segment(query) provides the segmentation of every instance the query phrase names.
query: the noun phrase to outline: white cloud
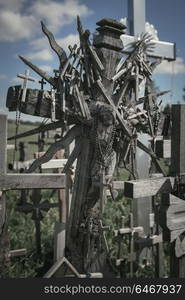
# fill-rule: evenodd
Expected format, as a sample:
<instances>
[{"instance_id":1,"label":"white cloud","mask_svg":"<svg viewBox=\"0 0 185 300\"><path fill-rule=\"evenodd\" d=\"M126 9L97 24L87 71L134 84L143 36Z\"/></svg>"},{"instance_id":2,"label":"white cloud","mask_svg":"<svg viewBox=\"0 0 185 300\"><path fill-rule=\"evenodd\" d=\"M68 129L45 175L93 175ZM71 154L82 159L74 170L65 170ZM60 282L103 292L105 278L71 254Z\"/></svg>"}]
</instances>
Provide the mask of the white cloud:
<instances>
[{"instance_id":1,"label":"white cloud","mask_svg":"<svg viewBox=\"0 0 185 300\"><path fill-rule=\"evenodd\" d=\"M10 79L10 82L22 84L23 83L23 79L16 77L14 77Z\"/></svg>"},{"instance_id":2,"label":"white cloud","mask_svg":"<svg viewBox=\"0 0 185 300\"><path fill-rule=\"evenodd\" d=\"M69 35L63 38L61 38L57 39L57 43L66 51L68 50L68 47L69 45L74 46L74 44L77 44L78 46L79 42L79 35L77 34L69 34Z\"/></svg>"},{"instance_id":3,"label":"white cloud","mask_svg":"<svg viewBox=\"0 0 185 300\"><path fill-rule=\"evenodd\" d=\"M6 10L7 11L4 10L0 11L0 40L13 42L14 41L25 38L30 38L33 34L37 32L35 21L33 16L22 15L19 13Z\"/></svg>"},{"instance_id":4,"label":"white cloud","mask_svg":"<svg viewBox=\"0 0 185 300\"><path fill-rule=\"evenodd\" d=\"M0 80L2 80L7 79L7 75L3 74L0 74Z\"/></svg>"},{"instance_id":5,"label":"white cloud","mask_svg":"<svg viewBox=\"0 0 185 300\"><path fill-rule=\"evenodd\" d=\"M26 55L27 58L31 60L38 60L49 61L53 60L53 56L51 51L47 49L42 49L42 50L35 52L31 52L27 54Z\"/></svg>"},{"instance_id":6,"label":"white cloud","mask_svg":"<svg viewBox=\"0 0 185 300\"><path fill-rule=\"evenodd\" d=\"M0 0L0 10L4 9L5 10L18 11L23 8L24 4L27 1L23 0Z\"/></svg>"},{"instance_id":7,"label":"white cloud","mask_svg":"<svg viewBox=\"0 0 185 300\"><path fill-rule=\"evenodd\" d=\"M32 52L25 54L25 57L31 60L35 60L50 61L54 58L55 54L50 48L47 38L39 38L32 40L29 44L33 50ZM64 51L68 53L69 51L68 47L69 45L74 46L74 44L78 44L79 42L79 38L78 34L69 34L69 35L63 38L60 38L56 39L57 43L64 49ZM48 67L50 66L44 66L47 68L44 70L48 71Z\"/></svg>"},{"instance_id":8,"label":"white cloud","mask_svg":"<svg viewBox=\"0 0 185 300\"><path fill-rule=\"evenodd\" d=\"M30 8L30 13L37 16L37 18L38 18L45 21L47 25L53 32L57 32L63 25L69 24L75 20L77 15L83 16L87 16L91 14L92 12L85 4L81 4L79 0L66 0L63 2L52 1L48 0L43 0L45 1L36 1Z\"/></svg>"},{"instance_id":9,"label":"white cloud","mask_svg":"<svg viewBox=\"0 0 185 300\"><path fill-rule=\"evenodd\" d=\"M41 37L43 38L37 38L30 41L29 44L33 50L40 50L46 48L48 48L49 43L47 38L45 37Z\"/></svg>"},{"instance_id":10,"label":"white cloud","mask_svg":"<svg viewBox=\"0 0 185 300\"><path fill-rule=\"evenodd\" d=\"M159 65L156 67L155 72L157 74L185 74L185 63L182 57L177 57L176 61L172 62L164 61Z\"/></svg>"},{"instance_id":11,"label":"white cloud","mask_svg":"<svg viewBox=\"0 0 185 300\"><path fill-rule=\"evenodd\" d=\"M44 71L48 73L50 73L54 70L53 69L51 66L47 65L42 65L38 67L40 68Z\"/></svg>"},{"instance_id":12,"label":"white cloud","mask_svg":"<svg viewBox=\"0 0 185 300\"><path fill-rule=\"evenodd\" d=\"M63 2L48 0L41 0L30 2L27 0L0 0L0 40L13 42L20 39L34 37L39 32L40 34L40 20L44 20L49 29L55 33L59 31L64 25L69 24L75 20L77 15L84 16L88 16L93 12L85 4L81 4L79 0L64 0ZM29 2L30 6L27 6Z\"/></svg>"}]
</instances>

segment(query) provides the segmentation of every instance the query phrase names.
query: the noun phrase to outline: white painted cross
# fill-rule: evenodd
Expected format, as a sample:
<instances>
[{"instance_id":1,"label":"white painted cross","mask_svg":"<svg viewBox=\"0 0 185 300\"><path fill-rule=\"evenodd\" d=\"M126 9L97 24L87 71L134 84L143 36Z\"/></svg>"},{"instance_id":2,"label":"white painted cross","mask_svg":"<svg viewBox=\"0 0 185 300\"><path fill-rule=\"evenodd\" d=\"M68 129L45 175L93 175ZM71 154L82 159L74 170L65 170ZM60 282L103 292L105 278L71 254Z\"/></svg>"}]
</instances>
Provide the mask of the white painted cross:
<instances>
[{"instance_id":1,"label":"white painted cross","mask_svg":"<svg viewBox=\"0 0 185 300\"><path fill-rule=\"evenodd\" d=\"M23 90L22 95L21 102L25 102L26 96L27 85L27 81L28 81L36 82L37 80L35 78L31 77L29 77L29 70L27 70L26 69L25 74L18 74L17 77L23 79L23 84L22 86Z\"/></svg>"},{"instance_id":2,"label":"white painted cross","mask_svg":"<svg viewBox=\"0 0 185 300\"><path fill-rule=\"evenodd\" d=\"M128 53L133 49L129 49L129 44L134 42L142 32L146 32L145 27L146 18L145 17L145 0L128 0L128 17L129 31L129 35L122 35L121 39L122 39L124 47L123 51L124 53ZM161 58L166 59L170 61L172 61L176 59L176 52L175 43L166 42L162 41L154 40L153 41L155 44L154 52L150 53L148 53L148 56L157 58Z\"/></svg>"}]
</instances>

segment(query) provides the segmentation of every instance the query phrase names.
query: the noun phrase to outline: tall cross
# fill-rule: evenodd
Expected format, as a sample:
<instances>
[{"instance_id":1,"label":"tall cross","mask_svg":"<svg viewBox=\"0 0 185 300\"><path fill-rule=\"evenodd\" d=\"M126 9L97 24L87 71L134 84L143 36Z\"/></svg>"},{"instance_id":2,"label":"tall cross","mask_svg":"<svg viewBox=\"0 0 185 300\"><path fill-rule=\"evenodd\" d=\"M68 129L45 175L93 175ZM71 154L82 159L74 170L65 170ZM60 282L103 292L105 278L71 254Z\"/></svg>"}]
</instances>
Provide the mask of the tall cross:
<instances>
[{"instance_id":1,"label":"tall cross","mask_svg":"<svg viewBox=\"0 0 185 300\"><path fill-rule=\"evenodd\" d=\"M145 0L128 0L128 17L129 31L129 35L122 35L122 38L121 36L123 42L124 48L123 52L128 53L131 51L128 48L130 43L134 42L137 36L141 34L142 32L146 32L145 27L146 18L145 17L146 4ZM176 59L176 51L175 44L173 43L155 40L152 41L155 42L155 46L154 51L152 54L148 53L148 56L157 58L161 58L166 59L170 61L172 61Z\"/></svg>"},{"instance_id":2,"label":"tall cross","mask_svg":"<svg viewBox=\"0 0 185 300\"><path fill-rule=\"evenodd\" d=\"M26 69L25 74L19 74L16 76L22 79L23 79L23 90L22 95L21 102L25 102L26 97L27 83L28 81L32 81L33 82L38 81L34 78L33 77L29 77L29 70L27 70Z\"/></svg>"}]
</instances>

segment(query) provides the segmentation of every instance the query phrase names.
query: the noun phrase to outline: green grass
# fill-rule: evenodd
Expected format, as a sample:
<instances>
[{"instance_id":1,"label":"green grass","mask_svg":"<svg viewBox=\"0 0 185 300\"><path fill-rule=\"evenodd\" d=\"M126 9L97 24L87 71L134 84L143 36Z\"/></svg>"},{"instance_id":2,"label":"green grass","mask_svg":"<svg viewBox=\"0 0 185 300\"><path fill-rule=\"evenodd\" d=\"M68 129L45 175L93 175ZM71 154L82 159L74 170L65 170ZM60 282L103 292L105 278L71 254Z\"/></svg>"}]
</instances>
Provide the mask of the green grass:
<instances>
[{"instance_id":1,"label":"green grass","mask_svg":"<svg viewBox=\"0 0 185 300\"><path fill-rule=\"evenodd\" d=\"M5 277L14 278L42 277L49 268L53 262L53 253L54 229L55 223L59 221L58 208L52 208L47 212L42 213L44 217L41 223L41 239L43 254L41 258L38 257L36 253L35 230L35 225L31 213L27 214L17 211L17 206L20 201L20 191L9 191L6 193L7 211L8 235L11 250L26 248L28 252L27 256L11 258L10 262L6 262ZM25 160L29 160L34 158L34 153L38 151L38 134L23 138L17 140L17 147L20 142L24 142L26 155ZM18 133L22 133L33 129L39 126L39 123L21 122L18 129ZM51 190L42 190L42 201L48 199L52 202L58 202L57 193L56 193L50 198ZM16 132L16 125L15 121L9 120L8 123L8 137L14 136ZM14 150L8 150L7 157L7 163L13 163ZM19 161L19 150L15 152L15 159ZM53 142L54 138L46 139L46 142ZM8 142L8 144L15 144L14 140ZM48 146L46 144L44 150L47 150ZM27 201L30 202L30 197L27 197ZM29 144L29 142L34 142L37 144ZM31 196L32 191L28 192Z\"/></svg>"},{"instance_id":2,"label":"green grass","mask_svg":"<svg viewBox=\"0 0 185 300\"><path fill-rule=\"evenodd\" d=\"M25 154L26 152L25 160L29 160L34 158L34 153L37 152L38 152L38 144L37 146L38 139L38 135L36 134L37 135L32 135L27 137L21 138L16 140L17 148L18 149L19 148L19 142L24 142L25 144ZM23 122L21 122L18 128L18 134L23 133L38 127L39 125L39 123ZM9 121L8 122L8 137L10 137L15 136L16 132L16 122L11 120ZM8 163L12 163L14 155L14 150L8 150L7 161ZM15 155L15 159L18 160L19 160L19 150L16 151ZM15 145L15 140L12 140L7 143ZM53 142L53 139L49 138L48 140L47 138L47 142ZM29 142L34 142L37 144L29 144ZM45 145L45 151L48 147L48 145Z\"/></svg>"}]
</instances>

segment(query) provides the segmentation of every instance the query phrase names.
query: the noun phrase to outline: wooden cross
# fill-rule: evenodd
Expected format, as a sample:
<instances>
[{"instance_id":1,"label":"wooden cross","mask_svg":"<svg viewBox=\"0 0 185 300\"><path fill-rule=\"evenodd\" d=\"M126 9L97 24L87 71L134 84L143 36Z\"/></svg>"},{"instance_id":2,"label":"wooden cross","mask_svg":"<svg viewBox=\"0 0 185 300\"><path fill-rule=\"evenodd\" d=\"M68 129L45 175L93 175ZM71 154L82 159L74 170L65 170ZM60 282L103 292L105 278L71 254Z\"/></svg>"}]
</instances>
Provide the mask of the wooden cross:
<instances>
[{"instance_id":1,"label":"wooden cross","mask_svg":"<svg viewBox=\"0 0 185 300\"><path fill-rule=\"evenodd\" d=\"M29 70L26 70L24 76L23 74L19 74L16 76L22 79L23 79L23 86L22 86L23 88L21 102L25 102L26 96L27 86L27 82L29 81L36 82L37 80L35 78L31 77L29 77Z\"/></svg>"},{"instance_id":2,"label":"wooden cross","mask_svg":"<svg viewBox=\"0 0 185 300\"><path fill-rule=\"evenodd\" d=\"M146 1L144 0L128 0L128 17L129 31L129 35L124 35L121 37L123 42L124 48L124 53L129 53L128 45L136 40L136 37L140 35L141 33L146 31L145 28L145 21L146 23L145 14L145 6ZM153 41L151 41L155 43L155 48L152 54L148 52L148 56L156 58L161 58L166 59L170 61L172 61L176 59L176 50L175 45L176 44L167 42L154 40Z\"/></svg>"},{"instance_id":3,"label":"wooden cross","mask_svg":"<svg viewBox=\"0 0 185 300\"><path fill-rule=\"evenodd\" d=\"M115 232L115 236L121 235L121 236L125 234L129 234L130 236L130 240L129 244L130 248L130 252L129 255L128 260L130 264L130 273L131 279L133 276L133 262L135 261L136 257L134 249L134 234L137 233L143 233L143 227L141 226L134 227L133 216L133 215L134 214L130 213L130 227L126 228L125 226L124 228L124 223L122 222L123 227L119 229L114 231ZM120 263L120 258L118 261L117 259L117 264Z\"/></svg>"}]
</instances>

